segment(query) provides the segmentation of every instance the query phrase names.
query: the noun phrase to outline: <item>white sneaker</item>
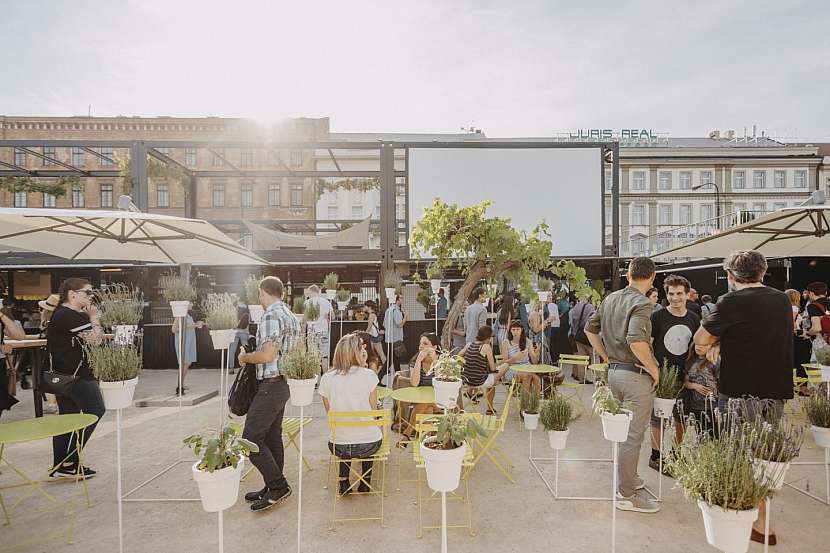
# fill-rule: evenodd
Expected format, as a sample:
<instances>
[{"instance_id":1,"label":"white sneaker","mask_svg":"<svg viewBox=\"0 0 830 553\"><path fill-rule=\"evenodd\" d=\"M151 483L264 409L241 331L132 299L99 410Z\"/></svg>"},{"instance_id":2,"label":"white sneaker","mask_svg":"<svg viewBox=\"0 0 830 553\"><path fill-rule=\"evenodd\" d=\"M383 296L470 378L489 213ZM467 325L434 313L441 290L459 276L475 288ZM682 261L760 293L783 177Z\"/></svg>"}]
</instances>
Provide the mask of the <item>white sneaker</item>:
<instances>
[{"instance_id":1,"label":"white sneaker","mask_svg":"<svg viewBox=\"0 0 830 553\"><path fill-rule=\"evenodd\" d=\"M627 498L623 497L621 499L618 493L617 496L616 509L624 511L630 511L644 513L657 513L660 509L660 505L639 492L635 492L635 494Z\"/></svg>"}]
</instances>

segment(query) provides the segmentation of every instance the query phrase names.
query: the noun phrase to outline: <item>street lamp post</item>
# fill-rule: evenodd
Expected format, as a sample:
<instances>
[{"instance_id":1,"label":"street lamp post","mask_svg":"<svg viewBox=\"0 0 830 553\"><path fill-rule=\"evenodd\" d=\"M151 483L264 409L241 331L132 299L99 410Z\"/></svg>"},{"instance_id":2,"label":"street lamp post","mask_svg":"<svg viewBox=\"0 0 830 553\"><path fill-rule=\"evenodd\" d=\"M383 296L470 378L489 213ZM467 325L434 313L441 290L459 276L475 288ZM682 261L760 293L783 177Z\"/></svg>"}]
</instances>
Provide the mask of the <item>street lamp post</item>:
<instances>
[{"instance_id":1,"label":"street lamp post","mask_svg":"<svg viewBox=\"0 0 830 553\"><path fill-rule=\"evenodd\" d=\"M720 212L720 190L718 184L714 182L706 182L693 187L692 188L693 191L703 188L710 185L715 188L716 198L716 222L717 228L719 231L721 227Z\"/></svg>"}]
</instances>

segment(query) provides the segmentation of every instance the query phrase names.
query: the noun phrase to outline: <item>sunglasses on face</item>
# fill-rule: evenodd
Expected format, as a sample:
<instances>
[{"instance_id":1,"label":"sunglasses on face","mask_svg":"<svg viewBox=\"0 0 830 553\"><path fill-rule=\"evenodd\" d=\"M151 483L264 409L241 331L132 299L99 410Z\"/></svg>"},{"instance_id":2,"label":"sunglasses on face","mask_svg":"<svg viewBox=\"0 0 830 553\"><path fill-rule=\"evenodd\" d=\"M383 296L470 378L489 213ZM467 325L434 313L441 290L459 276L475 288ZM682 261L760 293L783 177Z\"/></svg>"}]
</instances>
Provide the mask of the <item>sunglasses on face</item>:
<instances>
[{"instance_id":1,"label":"sunglasses on face","mask_svg":"<svg viewBox=\"0 0 830 553\"><path fill-rule=\"evenodd\" d=\"M88 297L92 297L94 294L93 290L89 289L83 289L75 291L77 293L82 293L86 295Z\"/></svg>"}]
</instances>

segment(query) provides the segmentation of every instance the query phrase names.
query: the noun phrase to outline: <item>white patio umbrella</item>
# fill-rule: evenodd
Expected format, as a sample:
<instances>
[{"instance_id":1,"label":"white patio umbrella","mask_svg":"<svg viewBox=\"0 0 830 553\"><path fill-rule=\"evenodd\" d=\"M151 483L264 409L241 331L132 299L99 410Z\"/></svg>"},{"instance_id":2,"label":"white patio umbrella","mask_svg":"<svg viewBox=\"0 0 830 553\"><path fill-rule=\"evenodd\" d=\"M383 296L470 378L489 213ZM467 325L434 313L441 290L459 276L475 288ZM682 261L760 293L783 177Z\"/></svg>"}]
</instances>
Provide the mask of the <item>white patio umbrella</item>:
<instances>
[{"instance_id":1,"label":"white patio umbrella","mask_svg":"<svg viewBox=\"0 0 830 553\"><path fill-rule=\"evenodd\" d=\"M206 221L144 212L61 209L14 208L0 208L0 245L41 252L69 259L89 260L136 261L183 264L238 265L268 265L266 261L239 244Z\"/></svg>"},{"instance_id":2,"label":"white patio umbrella","mask_svg":"<svg viewBox=\"0 0 830 553\"><path fill-rule=\"evenodd\" d=\"M822 256L830 256L830 206L823 205L786 208L691 243L654 254L653 258L723 258L738 250L757 250L767 257Z\"/></svg>"}]
</instances>

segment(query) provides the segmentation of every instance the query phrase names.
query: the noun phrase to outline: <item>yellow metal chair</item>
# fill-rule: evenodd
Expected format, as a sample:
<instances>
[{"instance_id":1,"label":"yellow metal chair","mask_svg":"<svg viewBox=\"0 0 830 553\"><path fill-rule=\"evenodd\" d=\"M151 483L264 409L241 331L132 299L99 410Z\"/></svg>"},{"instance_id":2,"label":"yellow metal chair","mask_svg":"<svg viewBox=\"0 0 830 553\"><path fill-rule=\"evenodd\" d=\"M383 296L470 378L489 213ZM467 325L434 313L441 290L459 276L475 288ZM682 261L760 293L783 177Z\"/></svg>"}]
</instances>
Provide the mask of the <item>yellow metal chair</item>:
<instances>
[{"instance_id":1,"label":"yellow metal chair","mask_svg":"<svg viewBox=\"0 0 830 553\"><path fill-rule=\"evenodd\" d=\"M508 389L508 393L503 406L501 415L490 415L481 417L481 425L487 432L487 438L476 438L474 446L476 450L472 466L464 470L469 473L472 469L485 455L511 483L516 483L511 474L512 462L496 443L498 437L504 430L510 409L511 399L516 392L517 383L515 381Z\"/></svg>"},{"instance_id":2,"label":"yellow metal chair","mask_svg":"<svg viewBox=\"0 0 830 553\"><path fill-rule=\"evenodd\" d=\"M564 375L564 366L569 365L574 366L574 365L583 367L583 382L570 382L566 377L559 386L563 391L568 390L572 392L568 394L563 394L566 399L571 399L575 398L577 402L577 407L584 412L585 410L582 398L582 388L586 381L587 372L590 361L589 356L581 355L561 354L559 358L559 366Z\"/></svg>"},{"instance_id":3,"label":"yellow metal chair","mask_svg":"<svg viewBox=\"0 0 830 553\"><path fill-rule=\"evenodd\" d=\"M338 502L342 500L337 486L333 486L333 500L331 524L329 529L334 530L337 522L379 520L383 528L384 503L386 466L390 453L390 443L389 430L392 418L391 409L364 411L347 411L341 412L329 411L328 419L331 438L336 441L337 431L346 428L361 428L376 427L381 429L382 435L382 442L379 450L367 458L357 458L343 459L331 452L329 467L329 481L334 467L334 474L339 474L338 470L341 463L346 463L349 467L349 473L357 478L348 488L349 495L377 495L380 499L380 515L375 517L355 517L337 518L336 512ZM362 463L372 461L372 468L363 472ZM367 485L369 492L358 492L357 487L361 484ZM366 477L370 469L373 476L371 481L367 481ZM378 465L380 465L380 484L378 484L377 473ZM359 469L355 469L354 463L359 463Z\"/></svg>"},{"instance_id":4,"label":"yellow metal chair","mask_svg":"<svg viewBox=\"0 0 830 553\"><path fill-rule=\"evenodd\" d=\"M594 383L600 382L607 383L608 363L596 363L588 365L587 369L593 373L593 379Z\"/></svg>"},{"instance_id":5,"label":"yellow metal chair","mask_svg":"<svg viewBox=\"0 0 830 553\"><path fill-rule=\"evenodd\" d=\"M299 417L286 417L283 419L282 430L283 445L286 449L289 445L294 447L299 453L299 446L297 442L301 425ZM314 470L304 455L302 457L302 462L308 471ZM303 417L302 425L304 427L313 421L312 417ZM255 468L251 466L240 479L244 481Z\"/></svg>"},{"instance_id":6,"label":"yellow metal chair","mask_svg":"<svg viewBox=\"0 0 830 553\"><path fill-rule=\"evenodd\" d=\"M441 499L437 492L432 491L426 498L422 492L422 486L425 482L425 466L421 451L420 441L427 435L434 432L436 428L438 415L434 414L418 414L416 418L416 432L417 440L412 444L414 461L418 478L417 479L418 494L417 498L418 510L418 538L422 538L424 529L440 529L441 525L434 525L424 526L423 521L423 506L425 501ZM475 536L472 520L472 509L469 491L469 473L474 464L474 456L472 447L468 447L462 462L462 472L461 476L465 492L461 496L456 491L448 493L448 499L460 501L466 505L467 524L448 524L446 528L467 528L470 536ZM482 416L478 413L468 413L463 415L480 421Z\"/></svg>"}]
</instances>

